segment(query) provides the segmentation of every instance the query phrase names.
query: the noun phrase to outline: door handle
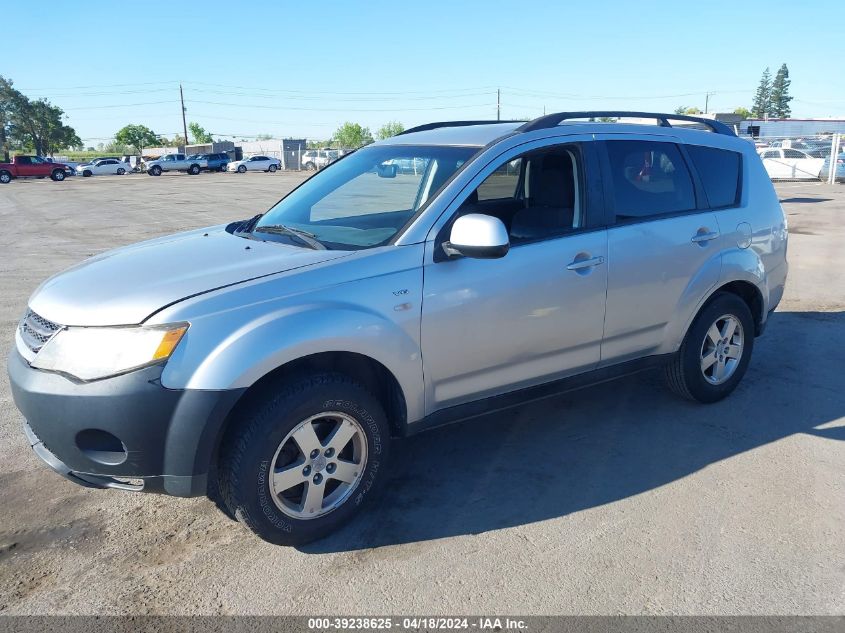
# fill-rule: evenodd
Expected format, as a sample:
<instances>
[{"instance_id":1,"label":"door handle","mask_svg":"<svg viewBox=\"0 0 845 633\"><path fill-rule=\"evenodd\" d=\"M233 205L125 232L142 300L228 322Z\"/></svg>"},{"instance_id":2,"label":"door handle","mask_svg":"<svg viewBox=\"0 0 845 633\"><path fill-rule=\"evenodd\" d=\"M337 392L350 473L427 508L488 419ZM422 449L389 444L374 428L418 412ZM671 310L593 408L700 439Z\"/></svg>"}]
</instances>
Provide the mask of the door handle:
<instances>
[{"instance_id":1,"label":"door handle","mask_svg":"<svg viewBox=\"0 0 845 633\"><path fill-rule=\"evenodd\" d=\"M691 238L691 241L695 243L702 243L710 241L719 237L719 232L712 232L698 233Z\"/></svg>"},{"instance_id":2,"label":"door handle","mask_svg":"<svg viewBox=\"0 0 845 633\"><path fill-rule=\"evenodd\" d=\"M604 257L600 256L586 259L576 260L566 266L567 270L576 271L597 266L604 263Z\"/></svg>"}]
</instances>

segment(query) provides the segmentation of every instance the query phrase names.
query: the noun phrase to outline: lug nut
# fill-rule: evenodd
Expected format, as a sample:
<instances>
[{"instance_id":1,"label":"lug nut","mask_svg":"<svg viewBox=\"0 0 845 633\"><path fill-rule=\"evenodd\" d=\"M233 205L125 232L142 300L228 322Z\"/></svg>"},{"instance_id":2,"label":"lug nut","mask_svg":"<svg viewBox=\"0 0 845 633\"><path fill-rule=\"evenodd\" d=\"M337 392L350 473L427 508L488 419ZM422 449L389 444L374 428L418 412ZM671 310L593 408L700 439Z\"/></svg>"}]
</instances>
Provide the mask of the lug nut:
<instances>
[{"instance_id":1,"label":"lug nut","mask_svg":"<svg viewBox=\"0 0 845 633\"><path fill-rule=\"evenodd\" d=\"M330 447L331 448L327 448L324 453L325 457L330 458L334 455L334 449Z\"/></svg>"},{"instance_id":2,"label":"lug nut","mask_svg":"<svg viewBox=\"0 0 845 633\"><path fill-rule=\"evenodd\" d=\"M314 475L313 480L314 484L320 484L322 480L322 475L318 473Z\"/></svg>"},{"instance_id":3,"label":"lug nut","mask_svg":"<svg viewBox=\"0 0 845 633\"><path fill-rule=\"evenodd\" d=\"M317 449L315 449L311 451L310 456L311 459L315 459L319 454L319 450Z\"/></svg>"},{"instance_id":4,"label":"lug nut","mask_svg":"<svg viewBox=\"0 0 845 633\"><path fill-rule=\"evenodd\" d=\"M310 475L311 471L311 466L309 465L307 466L305 466L302 472L303 476L307 477Z\"/></svg>"},{"instance_id":5,"label":"lug nut","mask_svg":"<svg viewBox=\"0 0 845 633\"><path fill-rule=\"evenodd\" d=\"M326 471L329 473L333 473L336 469L336 464L334 463L329 463L326 468Z\"/></svg>"}]
</instances>

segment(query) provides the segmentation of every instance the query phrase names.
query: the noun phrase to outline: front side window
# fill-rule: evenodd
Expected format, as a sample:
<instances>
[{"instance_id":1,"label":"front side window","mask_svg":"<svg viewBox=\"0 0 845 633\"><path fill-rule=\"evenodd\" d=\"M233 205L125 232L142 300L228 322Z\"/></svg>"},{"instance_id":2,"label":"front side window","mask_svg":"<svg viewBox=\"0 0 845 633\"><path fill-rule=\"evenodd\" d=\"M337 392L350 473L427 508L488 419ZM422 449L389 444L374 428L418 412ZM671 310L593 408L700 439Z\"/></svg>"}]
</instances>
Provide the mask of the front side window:
<instances>
[{"instance_id":1,"label":"front side window","mask_svg":"<svg viewBox=\"0 0 845 633\"><path fill-rule=\"evenodd\" d=\"M384 245L389 242L402 228L435 194L451 175L480 149L473 147L378 145L362 149L318 172L268 211L252 230L253 237L302 245L307 239L329 249L354 250ZM305 239L298 239L294 232L299 232Z\"/></svg>"},{"instance_id":2,"label":"front side window","mask_svg":"<svg viewBox=\"0 0 845 633\"><path fill-rule=\"evenodd\" d=\"M469 195L458 210L458 215L477 213L498 217L507 228L512 243L516 244L547 239L563 235L583 225L584 197L582 191L582 173L578 149L574 146L563 146L531 152L502 164L486 178L476 190Z\"/></svg>"},{"instance_id":3,"label":"front side window","mask_svg":"<svg viewBox=\"0 0 845 633\"><path fill-rule=\"evenodd\" d=\"M614 196L614 204L617 221L637 220L662 215L693 210L697 207L691 176L677 146L671 143L646 141L608 141L606 145L610 165Z\"/></svg>"}]
</instances>

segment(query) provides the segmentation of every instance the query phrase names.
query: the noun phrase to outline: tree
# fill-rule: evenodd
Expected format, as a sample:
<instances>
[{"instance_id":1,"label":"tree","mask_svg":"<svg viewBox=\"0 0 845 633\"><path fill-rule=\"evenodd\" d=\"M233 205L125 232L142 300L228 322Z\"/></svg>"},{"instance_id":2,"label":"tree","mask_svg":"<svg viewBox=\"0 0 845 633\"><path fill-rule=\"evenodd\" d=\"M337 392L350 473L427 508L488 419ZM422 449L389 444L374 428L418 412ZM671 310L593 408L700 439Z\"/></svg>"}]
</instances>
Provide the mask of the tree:
<instances>
[{"instance_id":1,"label":"tree","mask_svg":"<svg viewBox=\"0 0 845 633\"><path fill-rule=\"evenodd\" d=\"M187 141L182 135L176 134L167 144L171 146L179 147L187 145Z\"/></svg>"},{"instance_id":2,"label":"tree","mask_svg":"<svg viewBox=\"0 0 845 633\"><path fill-rule=\"evenodd\" d=\"M356 149L373 142L373 138L368 127L363 127L358 123L345 122L335 133L333 137L334 142L342 148L351 149Z\"/></svg>"},{"instance_id":3,"label":"tree","mask_svg":"<svg viewBox=\"0 0 845 633\"><path fill-rule=\"evenodd\" d=\"M789 104L793 97L789 96L789 87L791 83L787 66L785 63L779 69L771 86L770 99L770 114L777 118L788 118L791 114L791 109Z\"/></svg>"},{"instance_id":4,"label":"tree","mask_svg":"<svg viewBox=\"0 0 845 633\"><path fill-rule=\"evenodd\" d=\"M208 144L213 142L213 136L205 130L197 122L192 122L188 124L188 128L195 144Z\"/></svg>"},{"instance_id":5,"label":"tree","mask_svg":"<svg viewBox=\"0 0 845 633\"><path fill-rule=\"evenodd\" d=\"M754 118L761 119L765 118L770 113L772 82L768 66L763 73L755 95L751 111Z\"/></svg>"},{"instance_id":6,"label":"tree","mask_svg":"<svg viewBox=\"0 0 845 633\"><path fill-rule=\"evenodd\" d=\"M256 140L260 141L271 140L274 138L272 134L263 133L256 136Z\"/></svg>"},{"instance_id":7,"label":"tree","mask_svg":"<svg viewBox=\"0 0 845 633\"><path fill-rule=\"evenodd\" d=\"M674 114L683 115L696 115L702 113L701 109L695 106L688 107L686 106L680 106L674 110Z\"/></svg>"},{"instance_id":8,"label":"tree","mask_svg":"<svg viewBox=\"0 0 845 633\"><path fill-rule=\"evenodd\" d=\"M149 147L158 145L159 141L159 137L149 128L143 125L137 124L129 124L120 129L115 135L115 142L124 145L132 147L139 154L143 154L144 147Z\"/></svg>"},{"instance_id":9,"label":"tree","mask_svg":"<svg viewBox=\"0 0 845 633\"><path fill-rule=\"evenodd\" d=\"M383 140L395 136L404 132L405 128L401 122L395 121L390 121L380 127L376 133L376 139Z\"/></svg>"},{"instance_id":10,"label":"tree","mask_svg":"<svg viewBox=\"0 0 845 633\"><path fill-rule=\"evenodd\" d=\"M747 109L743 107L737 107L733 112L733 113L742 117L742 119L747 119L752 118L752 113Z\"/></svg>"},{"instance_id":11,"label":"tree","mask_svg":"<svg viewBox=\"0 0 845 633\"><path fill-rule=\"evenodd\" d=\"M45 98L32 101L15 88L11 80L0 77L0 144L4 155L4 159L8 159L9 153L13 146L30 149L39 155L52 154L58 150L81 145L81 141L73 128L64 124L62 120L64 113L62 109L52 105Z\"/></svg>"}]
</instances>

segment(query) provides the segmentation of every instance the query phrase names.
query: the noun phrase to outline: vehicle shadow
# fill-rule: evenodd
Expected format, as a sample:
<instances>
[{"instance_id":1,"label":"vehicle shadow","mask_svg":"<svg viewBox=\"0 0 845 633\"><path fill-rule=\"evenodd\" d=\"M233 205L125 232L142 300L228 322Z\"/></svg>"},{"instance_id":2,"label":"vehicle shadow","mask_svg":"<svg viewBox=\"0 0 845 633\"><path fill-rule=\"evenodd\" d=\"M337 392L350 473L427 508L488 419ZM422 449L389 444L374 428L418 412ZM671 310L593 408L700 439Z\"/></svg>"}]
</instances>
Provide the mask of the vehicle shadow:
<instances>
[{"instance_id":1,"label":"vehicle shadow","mask_svg":"<svg viewBox=\"0 0 845 633\"><path fill-rule=\"evenodd\" d=\"M300 549L312 553L347 551L486 532L562 516L626 498L667 484L716 462L801 432L832 440L845 440L845 425L818 427L845 417L845 372L841 371L845 353L845 312L776 312L764 337L756 339L753 361L740 387L727 400L707 406L682 401L666 390L659 372L649 372L430 432L394 443L392 477L382 498L343 530Z\"/></svg>"}]
</instances>

